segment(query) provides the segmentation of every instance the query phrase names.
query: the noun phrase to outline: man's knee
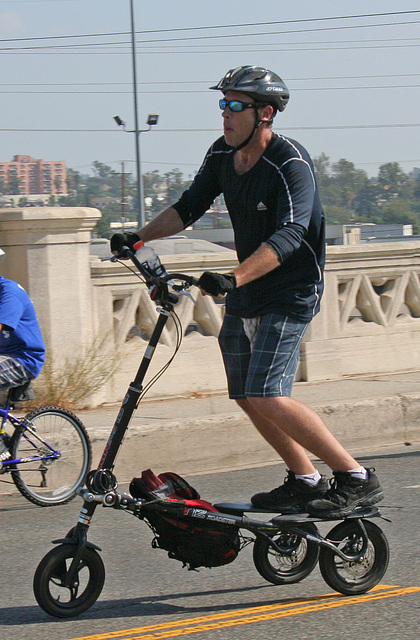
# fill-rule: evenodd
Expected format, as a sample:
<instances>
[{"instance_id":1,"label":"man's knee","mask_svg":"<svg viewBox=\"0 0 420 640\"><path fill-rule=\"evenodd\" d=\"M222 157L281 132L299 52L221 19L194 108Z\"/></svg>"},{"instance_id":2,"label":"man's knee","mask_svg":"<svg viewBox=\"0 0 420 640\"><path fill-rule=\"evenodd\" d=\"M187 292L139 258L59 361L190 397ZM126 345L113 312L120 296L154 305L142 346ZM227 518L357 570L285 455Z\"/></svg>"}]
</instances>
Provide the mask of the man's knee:
<instances>
[{"instance_id":1,"label":"man's knee","mask_svg":"<svg viewBox=\"0 0 420 640\"><path fill-rule=\"evenodd\" d=\"M275 407L280 411L281 411L287 407L291 400L290 396L269 396L265 397L246 397L247 407L260 413L264 414L267 409Z\"/></svg>"},{"instance_id":2,"label":"man's knee","mask_svg":"<svg viewBox=\"0 0 420 640\"><path fill-rule=\"evenodd\" d=\"M248 406L249 406L248 399L246 398L241 398L239 399L235 399L235 401L238 405L239 407L245 411L246 411Z\"/></svg>"},{"instance_id":3,"label":"man's knee","mask_svg":"<svg viewBox=\"0 0 420 640\"><path fill-rule=\"evenodd\" d=\"M257 413L264 414L269 405L275 404L279 406L279 407L283 406L283 398L287 398L282 396L273 398L271 397L248 397L241 399L236 399L237 404L248 414L253 414Z\"/></svg>"}]
</instances>

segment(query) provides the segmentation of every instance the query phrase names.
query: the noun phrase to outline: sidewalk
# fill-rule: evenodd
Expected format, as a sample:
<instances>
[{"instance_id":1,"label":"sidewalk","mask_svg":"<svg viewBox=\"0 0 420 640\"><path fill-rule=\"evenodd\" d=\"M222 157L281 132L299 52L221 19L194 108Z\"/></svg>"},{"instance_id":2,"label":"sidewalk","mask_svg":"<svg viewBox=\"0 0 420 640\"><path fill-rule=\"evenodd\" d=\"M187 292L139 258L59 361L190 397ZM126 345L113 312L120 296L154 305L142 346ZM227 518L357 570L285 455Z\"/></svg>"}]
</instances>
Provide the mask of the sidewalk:
<instances>
[{"instance_id":1,"label":"sidewalk","mask_svg":"<svg viewBox=\"0 0 420 640\"><path fill-rule=\"evenodd\" d=\"M278 456L264 441L245 415L240 411L235 403L223 394L165 400L142 400L133 418L117 460L115 471L120 482L126 481L146 468L152 468L157 471L173 470L181 474L189 474L248 467L278 462ZM420 441L420 370L408 373L349 377L345 379L315 383L295 383L293 396L316 410L343 445L355 455L368 449ZM78 411L77 414L89 430L94 450L93 465L97 464L119 410L119 404L85 411Z\"/></svg>"},{"instance_id":2,"label":"sidewalk","mask_svg":"<svg viewBox=\"0 0 420 640\"><path fill-rule=\"evenodd\" d=\"M182 475L189 475L253 467L279 463L279 457L263 439L249 420L225 394L206 395L166 400L143 400L133 417L117 459L114 471L121 486L149 467L156 472L174 471ZM309 405L316 410L339 440L356 458L366 452L396 445L418 445L420 441L420 370L407 373L371 376L356 376L345 379L315 383L295 383L293 397ZM94 409L75 412L88 429L93 449L93 469L97 466L121 405L108 405ZM13 484L0 482L0 495L14 493L16 489Z\"/></svg>"}]
</instances>

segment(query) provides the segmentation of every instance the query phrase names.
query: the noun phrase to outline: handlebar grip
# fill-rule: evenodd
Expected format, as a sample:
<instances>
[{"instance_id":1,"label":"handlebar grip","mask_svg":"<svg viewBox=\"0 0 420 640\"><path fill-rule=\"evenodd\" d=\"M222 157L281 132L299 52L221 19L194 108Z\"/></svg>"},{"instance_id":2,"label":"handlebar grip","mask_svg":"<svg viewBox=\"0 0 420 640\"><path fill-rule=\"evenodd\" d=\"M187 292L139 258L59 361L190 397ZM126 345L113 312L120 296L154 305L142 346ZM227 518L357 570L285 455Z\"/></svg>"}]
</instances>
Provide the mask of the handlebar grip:
<instances>
[{"instance_id":1,"label":"handlebar grip","mask_svg":"<svg viewBox=\"0 0 420 640\"><path fill-rule=\"evenodd\" d=\"M114 261L132 259L133 255L132 251L128 246L124 245L117 251L113 251L113 257Z\"/></svg>"},{"instance_id":2,"label":"handlebar grip","mask_svg":"<svg viewBox=\"0 0 420 640\"><path fill-rule=\"evenodd\" d=\"M167 281L171 280L176 279L182 280L191 286L191 285L198 286L198 284L199 280L193 276L184 274L176 273L169 273L164 276L164 280Z\"/></svg>"}]
</instances>

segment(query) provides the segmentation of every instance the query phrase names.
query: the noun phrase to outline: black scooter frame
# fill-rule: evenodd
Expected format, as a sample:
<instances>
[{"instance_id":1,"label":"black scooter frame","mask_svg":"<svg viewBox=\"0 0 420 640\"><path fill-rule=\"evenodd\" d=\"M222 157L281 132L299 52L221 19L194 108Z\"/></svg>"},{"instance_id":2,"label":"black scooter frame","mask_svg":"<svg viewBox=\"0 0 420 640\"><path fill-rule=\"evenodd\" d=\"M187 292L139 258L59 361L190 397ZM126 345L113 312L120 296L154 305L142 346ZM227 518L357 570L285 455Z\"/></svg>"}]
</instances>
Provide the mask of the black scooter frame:
<instances>
[{"instance_id":1,"label":"black scooter frame","mask_svg":"<svg viewBox=\"0 0 420 640\"><path fill-rule=\"evenodd\" d=\"M126 249L124 257L130 258L144 278L149 288L153 293L152 298L162 305L158 310L159 316L134 380L129 386L97 469L89 474L86 488L81 488L78 492L84 501L80 513L77 525L64 538L52 541L56 544L61 543L77 545L77 549L65 578L64 585L70 588L77 585L77 570L85 548L101 549L87 540L87 532L97 505L128 511L140 518L147 517L147 513L156 512L167 515L187 517L198 524L204 521L229 525L237 529L244 529L266 539L269 545L278 552L282 552L272 537L277 533L286 532L297 536L331 551L347 563L356 563L364 557L369 543L369 537L362 519L369 518L382 517L380 512L376 507L358 508L343 520L351 519L355 523L363 541L362 546L355 554L344 553L334 542L306 530L304 524L327 521L325 519L313 518L305 514L278 515L265 522L252 516L256 513L273 513L254 508L251 504L223 503L214 505L218 512L187 506L182 500L178 501L159 499L151 501L135 498L127 494L121 494L116 491L117 483L113 473L114 463L133 414L139 403L143 387L143 382L158 343L168 319L173 315L173 309L179 298L176 294L169 292L166 280L178 278L183 281L183 285L172 285L173 289L181 293L190 285L197 285L197 279L183 274L173 274L164 277L151 274L136 258L130 250Z\"/></svg>"},{"instance_id":2,"label":"black scooter frame","mask_svg":"<svg viewBox=\"0 0 420 640\"><path fill-rule=\"evenodd\" d=\"M125 258L129 258L144 277L149 288L154 288L154 300L162 303L162 307L157 309L159 316L155 327L139 366L136 376L129 386L98 466L96 471L91 472L89 483L96 494L96 489L105 489L106 495L104 506L114 506L112 492L116 485L116 480L112 473L117 455L134 412L138 406L143 388L143 383L156 348L165 326L172 314L174 306L178 301L178 296L170 292L164 280L160 277L152 275L137 259L138 258L127 247L123 250ZM94 513L98 504L97 500L89 499L93 493L89 492L89 497L85 497L86 490L80 488L78 492L84 500L77 525L62 539L54 540L53 544L62 543L77 544L78 548L66 576L66 585L70 587L74 584L78 565L86 546L101 550L100 548L87 541L87 531ZM195 278L181 274L180 276L188 285L197 283Z\"/></svg>"}]
</instances>

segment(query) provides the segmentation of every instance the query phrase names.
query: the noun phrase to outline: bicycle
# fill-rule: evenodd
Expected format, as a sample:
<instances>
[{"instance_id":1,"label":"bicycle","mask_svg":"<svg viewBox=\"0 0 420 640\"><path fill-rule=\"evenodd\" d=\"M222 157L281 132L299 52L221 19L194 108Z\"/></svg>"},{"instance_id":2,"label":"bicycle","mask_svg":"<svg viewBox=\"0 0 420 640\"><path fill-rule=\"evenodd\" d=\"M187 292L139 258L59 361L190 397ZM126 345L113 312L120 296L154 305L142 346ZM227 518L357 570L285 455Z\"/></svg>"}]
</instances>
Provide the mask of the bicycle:
<instances>
[{"instance_id":1,"label":"bicycle","mask_svg":"<svg viewBox=\"0 0 420 640\"><path fill-rule=\"evenodd\" d=\"M385 574L390 556L387 540L381 529L367 518L383 517L376 507L359 508L332 528L326 536L321 535L315 523L322 521L306 514L276 515L246 503L222 503L213 505L201 499L198 493L182 478L171 472L156 476L149 470L131 481L129 493L118 493L118 481L113 473L114 464L132 415L148 388L166 369L172 360L143 388L143 382L160 337L167 321L172 318L178 331L177 352L182 338L182 329L174 308L180 295L189 294L188 289L199 282L194 277L183 274L168 274L160 262L156 265L142 264L127 247L119 257L130 258L158 307L159 316L134 380L129 386L97 469L90 472L85 487L78 490L84 502L77 523L63 538L52 541L59 546L52 548L39 563L33 578L34 594L39 605L50 615L61 618L76 616L90 608L100 595L105 581L105 569L98 546L86 539L97 505L124 511L146 522L155 534L151 546L165 549L170 557L180 561L189 568L220 566L232 562L246 545L253 544L253 561L256 569L265 580L277 585L291 584L302 580L310 574L318 563L324 580L331 588L344 594L361 594L373 588ZM257 514L266 514L269 520L262 520ZM243 531L252 533L254 537L248 537Z\"/></svg>"},{"instance_id":2,"label":"bicycle","mask_svg":"<svg viewBox=\"0 0 420 640\"><path fill-rule=\"evenodd\" d=\"M15 403L29 399L28 394L29 383L19 387L9 388L4 405L0 407L1 430L13 428L13 433L5 433L4 440L10 452L10 458L0 462L0 475L11 474L12 480L19 491L26 499L39 506L54 506L66 504L76 496L77 489L82 486L91 465L92 453L90 440L86 429L78 417L68 410L54 405L44 405L28 413L22 418L17 417L11 413Z\"/></svg>"}]
</instances>

